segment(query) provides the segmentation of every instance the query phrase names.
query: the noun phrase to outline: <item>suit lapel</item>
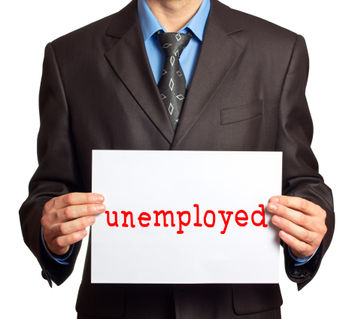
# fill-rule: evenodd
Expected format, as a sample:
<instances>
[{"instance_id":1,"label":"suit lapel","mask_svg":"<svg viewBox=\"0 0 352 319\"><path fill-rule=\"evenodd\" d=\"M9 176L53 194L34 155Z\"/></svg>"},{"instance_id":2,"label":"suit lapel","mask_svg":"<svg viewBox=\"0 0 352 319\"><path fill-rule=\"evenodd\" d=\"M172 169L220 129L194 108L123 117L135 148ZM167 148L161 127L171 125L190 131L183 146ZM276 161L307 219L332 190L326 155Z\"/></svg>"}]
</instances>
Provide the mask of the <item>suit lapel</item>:
<instances>
[{"instance_id":1,"label":"suit lapel","mask_svg":"<svg viewBox=\"0 0 352 319\"><path fill-rule=\"evenodd\" d=\"M139 105L165 138L171 143L174 136L174 132L166 110L163 104L149 64L138 20L136 1L132 1L128 6L114 16L106 34L120 39L105 53L105 55L115 72L131 93Z\"/></svg>"},{"instance_id":2,"label":"suit lapel","mask_svg":"<svg viewBox=\"0 0 352 319\"><path fill-rule=\"evenodd\" d=\"M240 22L234 19L234 11L216 0L212 0L210 13L205 31L201 50L178 125L175 133L173 129L162 101L149 64L138 19L137 8L137 1L133 0L124 9L112 16L111 22L106 32L107 35L118 39L114 44L105 54L114 71L131 93L141 108L172 146L173 149L183 140L199 118L202 112L216 93L226 75L234 66L243 52L243 47L236 42L236 33L242 29Z\"/></svg>"},{"instance_id":3,"label":"suit lapel","mask_svg":"<svg viewBox=\"0 0 352 319\"><path fill-rule=\"evenodd\" d=\"M202 112L216 93L226 75L235 65L243 51L243 47L235 41L236 33L242 29L240 25L239 21L233 21L233 11L231 17L226 17L230 10L218 1L212 1L212 7L208 19L198 60L183 108L176 132L172 148L175 148L185 137L202 114Z\"/></svg>"}]
</instances>

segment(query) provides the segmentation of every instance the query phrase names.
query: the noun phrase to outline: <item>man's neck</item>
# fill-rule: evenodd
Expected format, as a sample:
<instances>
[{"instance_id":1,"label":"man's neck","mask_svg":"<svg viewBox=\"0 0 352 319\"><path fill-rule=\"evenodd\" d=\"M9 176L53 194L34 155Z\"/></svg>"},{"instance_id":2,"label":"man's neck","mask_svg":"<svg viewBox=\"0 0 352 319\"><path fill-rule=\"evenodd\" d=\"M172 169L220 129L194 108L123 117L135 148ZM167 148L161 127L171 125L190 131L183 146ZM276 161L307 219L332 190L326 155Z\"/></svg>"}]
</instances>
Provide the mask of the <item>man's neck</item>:
<instances>
[{"instance_id":1,"label":"man's neck","mask_svg":"<svg viewBox=\"0 0 352 319\"><path fill-rule=\"evenodd\" d=\"M169 32L175 32L179 30L186 25L189 20L193 17L199 8L203 0L146 0L149 7L154 15L164 28Z\"/></svg>"}]
</instances>

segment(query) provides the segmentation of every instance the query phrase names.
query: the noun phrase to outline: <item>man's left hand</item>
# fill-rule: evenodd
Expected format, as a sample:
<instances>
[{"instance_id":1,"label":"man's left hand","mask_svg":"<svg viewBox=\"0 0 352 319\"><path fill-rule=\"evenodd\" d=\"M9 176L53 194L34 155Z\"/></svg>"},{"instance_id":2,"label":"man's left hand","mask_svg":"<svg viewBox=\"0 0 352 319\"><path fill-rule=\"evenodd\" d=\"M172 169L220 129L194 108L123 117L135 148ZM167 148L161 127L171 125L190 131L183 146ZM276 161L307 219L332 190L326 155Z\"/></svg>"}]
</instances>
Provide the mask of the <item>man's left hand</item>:
<instances>
[{"instance_id":1,"label":"man's left hand","mask_svg":"<svg viewBox=\"0 0 352 319\"><path fill-rule=\"evenodd\" d=\"M324 236L327 232L327 228L325 223L326 215L326 211L319 206L309 201L299 197L287 196L274 196L268 201L267 211L273 214L272 223L280 229L279 236L290 248L292 253L297 257L302 258L307 258L311 256L320 245Z\"/></svg>"}]
</instances>

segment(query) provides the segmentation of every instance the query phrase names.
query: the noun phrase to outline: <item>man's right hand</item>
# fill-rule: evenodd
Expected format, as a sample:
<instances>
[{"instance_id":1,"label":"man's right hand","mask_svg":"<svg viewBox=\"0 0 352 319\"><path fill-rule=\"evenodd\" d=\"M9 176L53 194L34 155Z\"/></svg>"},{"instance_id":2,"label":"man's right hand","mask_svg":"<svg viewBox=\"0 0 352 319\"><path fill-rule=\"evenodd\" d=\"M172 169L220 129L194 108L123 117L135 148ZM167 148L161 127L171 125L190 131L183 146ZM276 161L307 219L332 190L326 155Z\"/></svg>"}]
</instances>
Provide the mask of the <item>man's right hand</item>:
<instances>
[{"instance_id":1,"label":"man's right hand","mask_svg":"<svg viewBox=\"0 0 352 319\"><path fill-rule=\"evenodd\" d=\"M68 251L71 245L83 239L87 234L86 227L91 226L96 221L94 216L105 211L105 206L103 205L104 199L102 195L94 193L69 193L64 195L52 198L44 206L42 214L41 222L44 238L47 246L51 252L57 255L63 255Z\"/></svg>"}]
</instances>

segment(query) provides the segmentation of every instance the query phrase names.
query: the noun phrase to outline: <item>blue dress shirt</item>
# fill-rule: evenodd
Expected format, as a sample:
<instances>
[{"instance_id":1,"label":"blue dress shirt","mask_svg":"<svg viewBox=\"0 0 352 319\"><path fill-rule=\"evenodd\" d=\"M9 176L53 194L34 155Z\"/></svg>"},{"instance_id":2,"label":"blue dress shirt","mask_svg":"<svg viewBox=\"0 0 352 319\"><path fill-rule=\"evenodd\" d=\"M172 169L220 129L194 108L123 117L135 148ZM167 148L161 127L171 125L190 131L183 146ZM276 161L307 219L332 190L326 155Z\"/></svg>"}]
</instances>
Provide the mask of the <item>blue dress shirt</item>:
<instances>
[{"instance_id":1,"label":"blue dress shirt","mask_svg":"<svg viewBox=\"0 0 352 319\"><path fill-rule=\"evenodd\" d=\"M188 44L182 52L179 61L185 76L187 88L189 85L193 75L203 39L206 24L210 10L210 0L203 0L197 12L179 32L183 33L192 32L193 36ZM144 42L151 69L156 83L158 83L161 76L162 69L164 64L164 52L156 36L156 32L160 30L167 32L153 14L145 0L138 0L138 7L137 5L139 21L143 35ZM68 264L67 259L71 256L74 245L71 245L69 252L62 258L53 255L46 246L42 233L41 235L42 241L46 251L54 260L61 264ZM314 255L308 258L296 258L289 249L289 254L295 261L295 266L299 266L303 265L311 259Z\"/></svg>"},{"instance_id":2,"label":"blue dress shirt","mask_svg":"<svg viewBox=\"0 0 352 319\"><path fill-rule=\"evenodd\" d=\"M188 87L191 81L200 50L206 24L210 9L210 0L203 0L201 5L196 13L183 28L177 32L183 33L192 32L193 36L188 44L183 50L179 60L186 79L186 86ZM138 12L139 20L144 40L146 50L150 66L154 76L156 84L158 83L161 76L162 69L164 64L164 51L160 45L155 33L160 30L167 32L153 14L145 0L138 0Z\"/></svg>"}]
</instances>

